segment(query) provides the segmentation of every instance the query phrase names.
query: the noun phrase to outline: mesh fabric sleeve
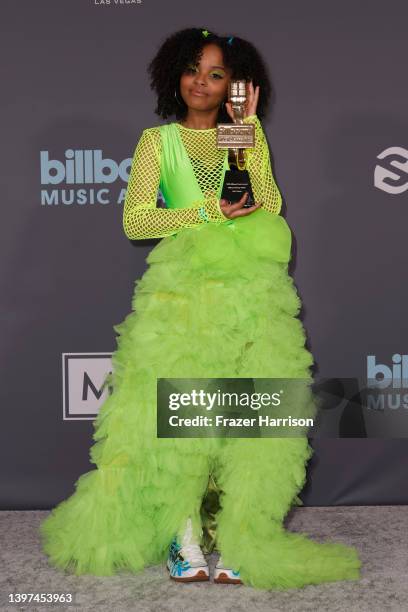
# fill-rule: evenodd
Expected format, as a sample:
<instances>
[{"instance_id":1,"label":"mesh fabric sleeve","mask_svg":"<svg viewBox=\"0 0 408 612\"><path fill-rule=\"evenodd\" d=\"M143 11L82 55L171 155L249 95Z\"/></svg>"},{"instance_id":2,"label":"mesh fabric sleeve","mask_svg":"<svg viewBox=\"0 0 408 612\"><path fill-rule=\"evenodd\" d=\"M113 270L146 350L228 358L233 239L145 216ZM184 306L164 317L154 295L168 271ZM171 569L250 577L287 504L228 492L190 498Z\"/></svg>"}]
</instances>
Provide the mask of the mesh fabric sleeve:
<instances>
[{"instance_id":1,"label":"mesh fabric sleeve","mask_svg":"<svg viewBox=\"0 0 408 612\"><path fill-rule=\"evenodd\" d=\"M247 166L253 190L255 201L261 203L264 209L274 214L279 214L281 209L282 199L281 194L276 184L271 167L269 149L267 141L261 124L257 115L250 115L244 119L244 123L251 123L255 125L255 147L252 149L247 149Z\"/></svg>"},{"instance_id":2,"label":"mesh fabric sleeve","mask_svg":"<svg viewBox=\"0 0 408 612\"><path fill-rule=\"evenodd\" d=\"M151 128L144 130L134 152L124 204L123 217L123 228L126 235L129 239L140 239L165 237L175 234L182 228L190 228L206 222L222 223L227 219L219 205L219 200L215 193L206 196L203 201L191 202L191 207L184 208L166 209L157 207L157 196L160 180L161 137L158 129ZM201 216L199 209L203 205L208 220Z\"/></svg>"}]
</instances>

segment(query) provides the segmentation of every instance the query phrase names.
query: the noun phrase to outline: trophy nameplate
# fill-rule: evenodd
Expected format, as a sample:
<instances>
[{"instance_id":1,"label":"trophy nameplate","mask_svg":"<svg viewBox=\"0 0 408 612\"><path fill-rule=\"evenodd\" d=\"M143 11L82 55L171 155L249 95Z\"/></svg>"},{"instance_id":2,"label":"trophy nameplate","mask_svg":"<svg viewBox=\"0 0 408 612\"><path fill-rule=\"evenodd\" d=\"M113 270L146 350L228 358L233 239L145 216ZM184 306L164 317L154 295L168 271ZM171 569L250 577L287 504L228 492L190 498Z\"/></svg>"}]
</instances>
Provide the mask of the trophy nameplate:
<instances>
[{"instance_id":1,"label":"trophy nameplate","mask_svg":"<svg viewBox=\"0 0 408 612\"><path fill-rule=\"evenodd\" d=\"M232 80L229 85L229 97L234 117L234 123L221 124L217 124L217 137L216 144L218 149L228 149L228 159L229 169L225 171L224 181L221 194L221 198L228 200L230 203L234 203L241 199L244 192L248 192L248 197L244 207L252 207L255 203L252 188L248 171L246 168L245 149L255 147L255 125L243 123L246 99L246 82L243 80Z\"/></svg>"},{"instance_id":2,"label":"trophy nameplate","mask_svg":"<svg viewBox=\"0 0 408 612\"><path fill-rule=\"evenodd\" d=\"M217 124L217 148L253 148L255 145L255 133L253 124Z\"/></svg>"}]
</instances>

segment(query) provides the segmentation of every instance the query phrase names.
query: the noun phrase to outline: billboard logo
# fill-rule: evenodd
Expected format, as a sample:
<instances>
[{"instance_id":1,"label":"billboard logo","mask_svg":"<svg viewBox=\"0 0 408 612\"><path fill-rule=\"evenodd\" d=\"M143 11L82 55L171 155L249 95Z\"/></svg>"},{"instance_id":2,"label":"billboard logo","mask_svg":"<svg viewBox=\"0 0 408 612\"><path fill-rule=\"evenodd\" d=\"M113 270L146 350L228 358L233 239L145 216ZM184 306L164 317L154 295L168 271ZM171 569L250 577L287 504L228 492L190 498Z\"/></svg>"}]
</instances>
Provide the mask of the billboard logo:
<instances>
[{"instance_id":1,"label":"billboard logo","mask_svg":"<svg viewBox=\"0 0 408 612\"><path fill-rule=\"evenodd\" d=\"M381 161L377 164L374 171L374 183L375 187L384 191L390 194L401 194L408 190L408 150L402 147L393 146L386 149L377 156L377 160Z\"/></svg>"},{"instance_id":2,"label":"billboard logo","mask_svg":"<svg viewBox=\"0 0 408 612\"><path fill-rule=\"evenodd\" d=\"M129 170L132 160L130 157L123 160L119 164L110 158L104 158L102 150L98 149L94 150L79 150L67 149L65 152L65 160L50 159L49 155L49 151L40 151L40 157L41 179L41 185L54 185L63 183L68 184L93 184L112 183L120 178L127 183L129 176Z\"/></svg>"},{"instance_id":3,"label":"billboard logo","mask_svg":"<svg viewBox=\"0 0 408 612\"><path fill-rule=\"evenodd\" d=\"M384 412L388 410L393 411L400 409L404 409L404 413L408 406L408 393L404 393L403 390L408 391L408 355L402 355L397 353L392 356L392 364L388 365L376 362L376 355L367 355L367 387L368 391L366 399L368 409Z\"/></svg>"},{"instance_id":4,"label":"billboard logo","mask_svg":"<svg viewBox=\"0 0 408 612\"><path fill-rule=\"evenodd\" d=\"M408 355L394 354L392 357L392 365L390 366L380 363L376 363L376 355L367 355L367 385L371 388L383 389L391 386L394 389L399 389L408 387Z\"/></svg>"},{"instance_id":5,"label":"billboard logo","mask_svg":"<svg viewBox=\"0 0 408 612\"><path fill-rule=\"evenodd\" d=\"M74 203L82 205L87 204L110 204L110 189L101 185L111 185L119 179L126 184L121 189L117 199L117 203L122 203L125 197L130 170L133 158L125 158L119 163L112 159L104 156L101 149L89 150L75 149L66 149L64 161L51 158L48 150L40 151L40 175L41 185L45 187L41 191L41 205L56 205L60 204L70 205Z\"/></svg>"}]
</instances>

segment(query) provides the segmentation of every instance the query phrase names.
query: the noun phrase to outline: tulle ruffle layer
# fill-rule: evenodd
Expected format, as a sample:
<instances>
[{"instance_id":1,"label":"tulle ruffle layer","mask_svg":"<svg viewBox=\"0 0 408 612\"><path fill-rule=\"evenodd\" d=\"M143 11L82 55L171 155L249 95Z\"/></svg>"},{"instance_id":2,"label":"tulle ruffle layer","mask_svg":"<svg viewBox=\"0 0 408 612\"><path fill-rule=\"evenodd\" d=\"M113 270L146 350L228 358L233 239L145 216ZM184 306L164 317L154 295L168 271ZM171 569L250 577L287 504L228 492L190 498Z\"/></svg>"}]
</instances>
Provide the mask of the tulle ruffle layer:
<instances>
[{"instance_id":1,"label":"tulle ruffle layer","mask_svg":"<svg viewBox=\"0 0 408 612\"><path fill-rule=\"evenodd\" d=\"M113 355L112 394L108 396L95 419L91 460L98 468L82 475L75 484L75 492L55 508L41 526L43 547L53 565L76 574L112 575L121 570L137 572L146 566L164 562L171 539L191 517L196 535L201 535L200 505L212 471L221 490L221 509L217 515L217 546L225 561L240 571L244 583L258 588L288 588L327 581L358 579L360 563L356 550L340 543L319 543L283 528L283 519L292 505L301 502L298 495L305 483L305 466L312 453L307 438L200 438L157 439L156 434L156 382L158 377L187 378L281 377L311 379L312 354L305 348L305 332L297 316L301 305L292 278L287 274L291 237L284 218L261 210L223 225L205 224L162 240L148 255L148 269L135 283L131 314L113 328L118 333L117 348ZM294 408L313 413L313 401L308 395Z\"/></svg>"}]
</instances>

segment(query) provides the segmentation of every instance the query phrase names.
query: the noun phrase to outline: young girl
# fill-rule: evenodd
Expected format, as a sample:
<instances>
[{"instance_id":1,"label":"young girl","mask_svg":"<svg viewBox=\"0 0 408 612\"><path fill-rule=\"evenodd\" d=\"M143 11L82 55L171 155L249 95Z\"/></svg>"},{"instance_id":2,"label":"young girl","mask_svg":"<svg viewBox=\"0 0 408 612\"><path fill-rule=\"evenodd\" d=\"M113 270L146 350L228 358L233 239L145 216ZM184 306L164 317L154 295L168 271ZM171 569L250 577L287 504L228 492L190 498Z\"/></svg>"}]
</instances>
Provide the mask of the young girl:
<instances>
[{"instance_id":1,"label":"young girl","mask_svg":"<svg viewBox=\"0 0 408 612\"><path fill-rule=\"evenodd\" d=\"M260 121L267 109L271 87L262 59L252 44L235 36L221 37L205 29L193 28L176 32L164 42L149 67L152 87L158 96L156 113L164 119L175 115L176 121L145 129L135 150L125 202L123 224L129 239L163 238L146 257L149 267L136 283L132 312L116 327L118 348L112 356L111 392L95 420L94 444L89 454L98 468L84 474L77 480L75 493L56 507L41 525L44 549L54 566L79 574L111 575L123 568L135 572L147 566L165 561L172 580L209 580L208 566L200 546L207 552L216 549L221 553L213 581L241 583L258 588L282 589L329 581L358 579L361 564L355 548L338 543L313 541L304 534L286 531L282 522L292 505L302 503L298 495L305 483L305 466L312 453L307 437L227 438L158 438L156 434L156 378L278 378L311 380L312 355L305 347L305 330L297 317L301 304L288 269L292 234L280 213L281 197L271 170L268 147ZM227 98L229 79L247 80L247 102L244 122L255 125L255 147L246 150L246 159L256 205L245 208L246 194L234 205L220 197L225 172L228 167L228 151L216 147L216 123L232 122L232 110ZM218 495L218 511L205 506L211 495ZM166 208L157 208L158 189L164 197Z\"/></svg>"}]
</instances>

